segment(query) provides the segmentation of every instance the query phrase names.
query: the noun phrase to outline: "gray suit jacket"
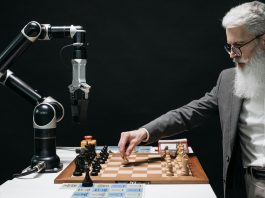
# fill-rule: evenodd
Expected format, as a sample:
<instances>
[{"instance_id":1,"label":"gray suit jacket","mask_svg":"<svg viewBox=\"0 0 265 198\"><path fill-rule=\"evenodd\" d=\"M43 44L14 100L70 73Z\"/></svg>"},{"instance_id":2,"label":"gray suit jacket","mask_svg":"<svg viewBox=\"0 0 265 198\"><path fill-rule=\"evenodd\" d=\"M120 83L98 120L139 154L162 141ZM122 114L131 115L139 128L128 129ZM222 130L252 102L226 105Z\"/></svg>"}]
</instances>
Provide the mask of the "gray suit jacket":
<instances>
[{"instance_id":1,"label":"gray suit jacket","mask_svg":"<svg viewBox=\"0 0 265 198\"><path fill-rule=\"evenodd\" d=\"M231 164L238 160L234 160L236 154L232 154L235 147L237 138L237 125L242 103L242 100L235 96L233 92L235 73L235 68L227 69L221 72L216 85L212 90L203 97L198 100L195 100L180 108L170 111L156 119L145 125L143 127L147 129L150 134L149 143L156 141L161 138L173 135L185 131L189 130L204 123L210 117L214 115L219 115L222 130L223 156L223 178L225 195L227 190L233 188L232 183L229 187L227 183L231 183L231 177L229 179L229 175L234 176L234 172L236 168L230 168ZM241 147L237 146L237 151ZM237 156L238 159L242 156Z\"/></svg>"}]
</instances>

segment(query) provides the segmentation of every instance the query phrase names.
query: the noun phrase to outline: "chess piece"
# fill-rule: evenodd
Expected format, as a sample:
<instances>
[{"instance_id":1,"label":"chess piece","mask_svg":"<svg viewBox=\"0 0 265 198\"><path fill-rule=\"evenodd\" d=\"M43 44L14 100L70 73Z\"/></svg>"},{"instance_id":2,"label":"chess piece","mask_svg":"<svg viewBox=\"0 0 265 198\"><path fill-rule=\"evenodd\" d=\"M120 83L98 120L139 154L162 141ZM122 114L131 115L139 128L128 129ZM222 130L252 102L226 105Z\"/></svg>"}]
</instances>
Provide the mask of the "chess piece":
<instances>
[{"instance_id":1,"label":"chess piece","mask_svg":"<svg viewBox=\"0 0 265 198\"><path fill-rule=\"evenodd\" d=\"M184 153L184 148L182 144L178 144L177 146L175 155L176 155L175 159L175 163L176 173L178 176L181 176L181 172L183 171L181 171L183 164L182 162Z\"/></svg>"},{"instance_id":2,"label":"chess piece","mask_svg":"<svg viewBox=\"0 0 265 198\"><path fill-rule=\"evenodd\" d=\"M166 154L165 161L167 162L171 162L171 158L170 154Z\"/></svg>"},{"instance_id":3,"label":"chess piece","mask_svg":"<svg viewBox=\"0 0 265 198\"><path fill-rule=\"evenodd\" d=\"M129 161L127 157L123 157L122 165L126 165L129 164Z\"/></svg>"},{"instance_id":4,"label":"chess piece","mask_svg":"<svg viewBox=\"0 0 265 198\"><path fill-rule=\"evenodd\" d=\"M104 145L102 150L103 152L107 152L108 150L108 146L106 145Z\"/></svg>"},{"instance_id":5,"label":"chess piece","mask_svg":"<svg viewBox=\"0 0 265 198\"><path fill-rule=\"evenodd\" d=\"M167 176L173 176L174 175L173 170L173 168L172 163L167 163L167 167L165 168L167 168L166 173Z\"/></svg>"},{"instance_id":6,"label":"chess piece","mask_svg":"<svg viewBox=\"0 0 265 198\"><path fill-rule=\"evenodd\" d=\"M82 176L82 171L83 173L82 168L82 167L81 163L80 158L76 157L74 161L75 163L75 169L73 173L74 176Z\"/></svg>"},{"instance_id":7,"label":"chess piece","mask_svg":"<svg viewBox=\"0 0 265 198\"><path fill-rule=\"evenodd\" d=\"M92 175L90 176L97 176L99 171L98 169L94 168L92 168L92 170L90 174Z\"/></svg>"},{"instance_id":8,"label":"chess piece","mask_svg":"<svg viewBox=\"0 0 265 198\"><path fill-rule=\"evenodd\" d=\"M85 147L85 158L88 163L89 165L95 157L96 155L95 149L95 145L93 144L86 144Z\"/></svg>"},{"instance_id":9,"label":"chess piece","mask_svg":"<svg viewBox=\"0 0 265 198\"><path fill-rule=\"evenodd\" d=\"M189 175L188 160L187 158L183 158L181 171L180 175L181 173L181 176L188 176Z\"/></svg>"},{"instance_id":10,"label":"chess piece","mask_svg":"<svg viewBox=\"0 0 265 198\"><path fill-rule=\"evenodd\" d=\"M104 164L105 162L104 158L101 157L99 160L100 165L101 164Z\"/></svg>"},{"instance_id":11,"label":"chess piece","mask_svg":"<svg viewBox=\"0 0 265 198\"><path fill-rule=\"evenodd\" d=\"M175 166L176 172L178 172L176 171L181 169L181 165L176 161L175 162Z\"/></svg>"},{"instance_id":12,"label":"chess piece","mask_svg":"<svg viewBox=\"0 0 265 198\"><path fill-rule=\"evenodd\" d=\"M161 157L165 159L166 155L166 151L168 150L168 146L164 146L166 147L164 149Z\"/></svg>"},{"instance_id":13,"label":"chess piece","mask_svg":"<svg viewBox=\"0 0 265 198\"><path fill-rule=\"evenodd\" d=\"M176 165L175 163L176 170L176 174L179 176L188 176L189 174L189 170L188 163L189 159L187 154L184 154L184 155L180 153L180 155L179 153L176 159Z\"/></svg>"},{"instance_id":14,"label":"chess piece","mask_svg":"<svg viewBox=\"0 0 265 198\"><path fill-rule=\"evenodd\" d=\"M169 163L171 163L171 159L167 159L166 161L167 165Z\"/></svg>"},{"instance_id":15,"label":"chess piece","mask_svg":"<svg viewBox=\"0 0 265 198\"><path fill-rule=\"evenodd\" d=\"M99 155L100 155L99 162L102 164L104 164L106 161L108 157L108 154L107 147L104 147L101 151Z\"/></svg>"},{"instance_id":16,"label":"chess piece","mask_svg":"<svg viewBox=\"0 0 265 198\"><path fill-rule=\"evenodd\" d=\"M90 172L89 168L86 169L86 174L84 179L82 183L82 186L85 187L92 187L93 186L93 182L90 176L89 172Z\"/></svg>"},{"instance_id":17,"label":"chess piece","mask_svg":"<svg viewBox=\"0 0 265 198\"><path fill-rule=\"evenodd\" d=\"M99 172L101 168L101 166L99 162L97 161L93 161L92 164L92 170L95 172Z\"/></svg>"},{"instance_id":18,"label":"chess piece","mask_svg":"<svg viewBox=\"0 0 265 198\"><path fill-rule=\"evenodd\" d=\"M177 150L176 148L177 155L182 154L186 153L185 152L184 145L180 143L180 144L177 145Z\"/></svg>"},{"instance_id":19,"label":"chess piece","mask_svg":"<svg viewBox=\"0 0 265 198\"><path fill-rule=\"evenodd\" d=\"M181 163L184 156L186 157L187 156L184 149L184 145L183 144L179 144L177 147L177 152L176 161L180 163Z\"/></svg>"}]
</instances>

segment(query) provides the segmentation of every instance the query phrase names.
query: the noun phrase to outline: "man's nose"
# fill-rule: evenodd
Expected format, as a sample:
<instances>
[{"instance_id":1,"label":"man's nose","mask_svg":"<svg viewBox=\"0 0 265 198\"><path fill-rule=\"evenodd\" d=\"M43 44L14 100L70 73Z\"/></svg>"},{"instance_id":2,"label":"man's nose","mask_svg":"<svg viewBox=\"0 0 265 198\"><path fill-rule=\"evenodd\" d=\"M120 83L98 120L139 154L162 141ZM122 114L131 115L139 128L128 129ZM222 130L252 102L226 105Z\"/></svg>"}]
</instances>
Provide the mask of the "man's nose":
<instances>
[{"instance_id":1,"label":"man's nose","mask_svg":"<svg viewBox=\"0 0 265 198\"><path fill-rule=\"evenodd\" d=\"M229 54L230 58L233 59L238 56L238 55L231 50L231 52Z\"/></svg>"}]
</instances>

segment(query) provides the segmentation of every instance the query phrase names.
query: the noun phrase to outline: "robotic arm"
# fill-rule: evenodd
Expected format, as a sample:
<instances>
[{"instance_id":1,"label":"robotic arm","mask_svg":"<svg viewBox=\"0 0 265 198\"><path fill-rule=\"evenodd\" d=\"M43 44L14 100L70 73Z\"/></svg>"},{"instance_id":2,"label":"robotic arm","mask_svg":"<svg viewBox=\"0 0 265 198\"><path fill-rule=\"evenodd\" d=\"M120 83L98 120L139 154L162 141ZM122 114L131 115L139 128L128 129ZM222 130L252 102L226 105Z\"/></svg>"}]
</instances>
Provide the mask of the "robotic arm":
<instances>
[{"instance_id":1,"label":"robotic arm","mask_svg":"<svg viewBox=\"0 0 265 198\"><path fill-rule=\"evenodd\" d=\"M73 39L73 47L72 66L73 74L72 79L72 83L69 87L70 96L72 113L73 120L76 122L81 122L86 120L86 114L88 106L88 97L90 86L86 82L86 62L87 64L86 55L86 44L85 37L86 31L80 26L52 26L48 24L39 24L38 22L32 21L27 24L21 31L17 36L9 45L0 55L0 80L5 81L3 79L7 77L7 72L10 67L21 54L25 51L37 40L49 40L57 38L69 38Z\"/></svg>"},{"instance_id":2,"label":"robotic arm","mask_svg":"<svg viewBox=\"0 0 265 198\"><path fill-rule=\"evenodd\" d=\"M32 21L27 24L9 45L0 55L0 83L12 89L35 106L33 113L34 143L34 155L31 161L31 167L28 172L36 171L49 172L56 172L62 168L59 157L56 154L56 123L63 119L64 113L64 108L60 103L51 97L44 97L16 76L9 69L11 65L13 65L17 58L33 44L37 40L49 40L57 38L69 38L73 39L73 55L72 59L73 75L72 83L69 87L73 120L77 122L84 121L86 118L86 112L88 104L88 97L90 86L86 84L86 79L85 75L86 71L86 53L85 30L80 26L52 26L48 24L39 24L38 22ZM23 175L22 173L17 176Z\"/></svg>"}]
</instances>

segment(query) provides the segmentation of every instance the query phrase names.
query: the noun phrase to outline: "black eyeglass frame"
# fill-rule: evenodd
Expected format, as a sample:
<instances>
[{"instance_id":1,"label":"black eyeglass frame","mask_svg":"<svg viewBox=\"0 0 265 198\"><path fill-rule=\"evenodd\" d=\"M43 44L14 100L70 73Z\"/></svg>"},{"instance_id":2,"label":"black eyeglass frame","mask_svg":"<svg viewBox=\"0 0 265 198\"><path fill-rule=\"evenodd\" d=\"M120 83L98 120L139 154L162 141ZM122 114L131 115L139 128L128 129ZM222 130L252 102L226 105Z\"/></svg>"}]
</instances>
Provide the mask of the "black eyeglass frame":
<instances>
[{"instance_id":1,"label":"black eyeglass frame","mask_svg":"<svg viewBox=\"0 0 265 198\"><path fill-rule=\"evenodd\" d=\"M254 38L247 42L238 46L238 47L233 46L229 44L224 45L224 47L225 51L229 54L231 54L231 52L235 53L237 56L241 56L242 54L241 48L248 44L264 35L265 33L258 35Z\"/></svg>"}]
</instances>

